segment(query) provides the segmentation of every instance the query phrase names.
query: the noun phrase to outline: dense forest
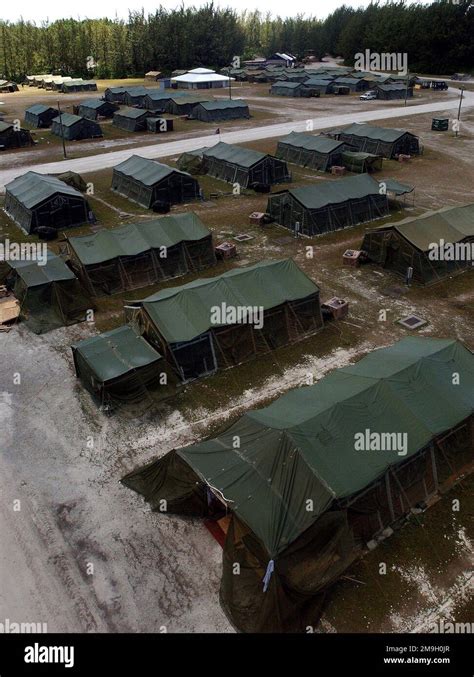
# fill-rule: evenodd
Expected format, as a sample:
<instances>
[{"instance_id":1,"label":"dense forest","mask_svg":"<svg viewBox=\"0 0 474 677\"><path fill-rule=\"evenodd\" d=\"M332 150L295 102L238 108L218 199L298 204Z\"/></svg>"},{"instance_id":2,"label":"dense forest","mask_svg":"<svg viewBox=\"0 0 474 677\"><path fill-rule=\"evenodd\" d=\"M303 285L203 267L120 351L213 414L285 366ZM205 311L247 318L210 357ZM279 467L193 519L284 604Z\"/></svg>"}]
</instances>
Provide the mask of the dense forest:
<instances>
[{"instance_id":1,"label":"dense forest","mask_svg":"<svg viewBox=\"0 0 474 677\"><path fill-rule=\"evenodd\" d=\"M143 11L131 11L127 20L105 18L90 20L66 19L39 25L23 20L14 23L0 21L0 73L6 78L20 80L25 74L48 72L86 77L113 78L142 75L148 70L156 68L167 74L174 69L195 67L201 65L218 68L229 64L236 54L246 59L258 54L267 56L276 51L288 51L300 58L310 54L320 57L326 54L343 56L346 64L353 65L355 53L369 49L373 52L407 52L409 70L435 74L448 74L457 70L470 72L474 67L474 8L469 0L442 0L428 5L401 2L373 3L364 9L356 9L343 5L321 22L316 17L301 15L284 19L257 11L240 13L232 9L214 7L212 2L201 8L181 6L170 11L160 6L153 14L145 15ZM94 69L88 69L88 58L92 56L95 63Z\"/></svg>"}]
</instances>

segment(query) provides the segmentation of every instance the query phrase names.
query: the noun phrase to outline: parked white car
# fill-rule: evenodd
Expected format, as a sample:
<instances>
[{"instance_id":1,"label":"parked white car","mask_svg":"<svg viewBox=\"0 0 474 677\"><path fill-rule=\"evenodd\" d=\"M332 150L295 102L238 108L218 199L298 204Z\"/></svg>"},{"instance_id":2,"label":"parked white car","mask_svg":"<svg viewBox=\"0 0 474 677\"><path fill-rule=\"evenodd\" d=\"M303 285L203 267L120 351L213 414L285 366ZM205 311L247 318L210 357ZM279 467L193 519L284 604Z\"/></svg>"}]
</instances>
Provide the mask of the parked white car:
<instances>
[{"instance_id":1,"label":"parked white car","mask_svg":"<svg viewBox=\"0 0 474 677\"><path fill-rule=\"evenodd\" d=\"M361 101L362 100L372 100L377 99L377 95L376 92L372 91L367 91L359 97Z\"/></svg>"}]
</instances>

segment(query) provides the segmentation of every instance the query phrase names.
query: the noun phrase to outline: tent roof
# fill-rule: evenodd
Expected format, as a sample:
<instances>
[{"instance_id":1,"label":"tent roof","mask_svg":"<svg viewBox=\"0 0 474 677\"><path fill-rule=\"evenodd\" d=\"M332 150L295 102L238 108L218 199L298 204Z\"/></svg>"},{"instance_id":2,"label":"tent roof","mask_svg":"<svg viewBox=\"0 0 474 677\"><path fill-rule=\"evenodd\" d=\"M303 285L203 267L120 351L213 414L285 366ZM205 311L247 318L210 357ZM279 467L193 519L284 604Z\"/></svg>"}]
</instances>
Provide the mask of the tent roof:
<instances>
[{"instance_id":1,"label":"tent roof","mask_svg":"<svg viewBox=\"0 0 474 677\"><path fill-rule=\"evenodd\" d=\"M70 244L83 265L91 265L108 261L118 257L138 255L151 249L158 249L162 247L171 247L183 241L196 241L209 236L210 232L196 214L190 212L160 218L136 224L128 224L112 229L104 229L92 235L77 236L68 238Z\"/></svg>"},{"instance_id":2,"label":"tent roof","mask_svg":"<svg viewBox=\"0 0 474 677\"><path fill-rule=\"evenodd\" d=\"M28 288L48 284L54 282L75 279L75 275L67 266L61 258L54 254L48 251L46 265L41 265L36 261L9 261L8 263L18 274Z\"/></svg>"},{"instance_id":3,"label":"tent roof","mask_svg":"<svg viewBox=\"0 0 474 677\"><path fill-rule=\"evenodd\" d=\"M305 80L303 84L306 86L326 86L326 87L332 82L332 78L314 77L310 77Z\"/></svg>"},{"instance_id":4,"label":"tent roof","mask_svg":"<svg viewBox=\"0 0 474 677\"><path fill-rule=\"evenodd\" d=\"M374 126L364 123L353 123L353 124L341 130L343 133L361 137L366 137L371 139L389 142L394 142L407 133L406 130L397 130L397 129Z\"/></svg>"},{"instance_id":5,"label":"tent roof","mask_svg":"<svg viewBox=\"0 0 474 677\"><path fill-rule=\"evenodd\" d=\"M474 355L457 341L415 337L408 337L388 348L375 350L354 365L335 370L313 386L296 388L263 409L249 412L216 438L181 449L177 452L209 486L218 489L231 508L260 539L271 557L283 551L325 511L334 499L348 497L362 490L384 474L388 468L405 460L426 446L433 437L456 426L474 412ZM407 456L398 455L397 451L358 451L355 447L356 435L368 430L372 433L407 433ZM461 385L453 385L452 371L461 373ZM308 500L313 500L313 511L306 510ZM240 438L240 447L235 449L234 439Z\"/></svg>"},{"instance_id":6,"label":"tent roof","mask_svg":"<svg viewBox=\"0 0 474 677\"><path fill-rule=\"evenodd\" d=\"M9 129L13 128L13 123L8 123L1 120L0 121L0 132L3 132Z\"/></svg>"},{"instance_id":7,"label":"tent roof","mask_svg":"<svg viewBox=\"0 0 474 677\"><path fill-rule=\"evenodd\" d=\"M85 120L85 118L81 116L69 113L63 113L62 114L57 116L58 117L53 118L53 122L60 124L65 127L70 127L76 124ZM92 121L87 121L90 122Z\"/></svg>"},{"instance_id":8,"label":"tent roof","mask_svg":"<svg viewBox=\"0 0 474 677\"><path fill-rule=\"evenodd\" d=\"M219 142L215 146L203 148L199 152L206 156L219 159L238 165L249 168L259 162L267 156L267 154L263 153L236 145L223 142Z\"/></svg>"},{"instance_id":9,"label":"tent roof","mask_svg":"<svg viewBox=\"0 0 474 677\"><path fill-rule=\"evenodd\" d=\"M31 113L35 115L39 115L43 113L51 110L55 111L58 110L52 107L41 104L34 104L25 109L25 113L27 112Z\"/></svg>"},{"instance_id":10,"label":"tent roof","mask_svg":"<svg viewBox=\"0 0 474 677\"><path fill-rule=\"evenodd\" d=\"M291 132L290 134L280 139L279 142L284 144L306 149L322 153L328 153L332 152L338 148L345 145L343 141L337 141L325 136L307 134L303 132Z\"/></svg>"},{"instance_id":11,"label":"tent roof","mask_svg":"<svg viewBox=\"0 0 474 677\"><path fill-rule=\"evenodd\" d=\"M137 119L143 116L148 116L148 111L141 109L130 107L124 107L114 113L114 117L117 116L133 119Z\"/></svg>"},{"instance_id":12,"label":"tent roof","mask_svg":"<svg viewBox=\"0 0 474 677\"><path fill-rule=\"evenodd\" d=\"M225 100L207 101L200 102L200 105L206 110L222 110L231 108L235 108L248 107L246 101L239 99L234 99L230 100L226 99Z\"/></svg>"},{"instance_id":13,"label":"tent roof","mask_svg":"<svg viewBox=\"0 0 474 677\"><path fill-rule=\"evenodd\" d=\"M170 79L174 82L196 83L217 82L227 82L234 79L227 76L218 74L212 71L204 73L197 73L192 71L184 74L173 77Z\"/></svg>"},{"instance_id":14,"label":"tent roof","mask_svg":"<svg viewBox=\"0 0 474 677\"><path fill-rule=\"evenodd\" d=\"M327 180L323 182L294 189L287 191L305 207L309 209L318 209L331 204L337 204L350 199L354 199L363 198L369 195L380 194L379 184L367 174L359 174L361 175L335 180Z\"/></svg>"},{"instance_id":15,"label":"tent roof","mask_svg":"<svg viewBox=\"0 0 474 677\"><path fill-rule=\"evenodd\" d=\"M272 84L272 88L275 87L282 87L290 89L293 89L301 86L303 84L299 82L291 82L284 80L277 80Z\"/></svg>"},{"instance_id":16,"label":"tent roof","mask_svg":"<svg viewBox=\"0 0 474 677\"><path fill-rule=\"evenodd\" d=\"M132 96L141 96L146 95L149 91L147 88L142 85L138 86L134 86L128 87L126 86L124 89L126 93Z\"/></svg>"},{"instance_id":17,"label":"tent roof","mask_svg":"<svg viewBox=\"0 0 474 677\"><path fill-rule=\"evenodd\" d=\"M384 184L388 192L396 193L394 194L398 195L402 195L410 193L414 190L414 186L409 185L401 183L391 178L385 179L380 179L378 184Z\"/></svg>"},{"instance_id":18,"label":"tent roof","mask_svg":"<svg viewBox=\"0 0 474 677\"><path fill-rule=\"evenodd\" d=\"M212 325L210 319L212 307L224 303L228 306L256 306L270 309L288 301L304 298L319 291L317 285L302 272L292 259L272 261L263 261L251 266L232 269L216 277L198 279L182 286L165 289L145 299L141 302L165 339L170 343L189 341L210 329Z\"/></svg>"},{"instance_id":19,"label":"tent roof","mask_svg":"<svg viewBox=\"0 0 474 677\"><path fill-rule=\"evenodd\" d=\"M77 190L55 177L48 175L39 174L35 172L30 171L5 185L6 190L18 200L27 208L33 208L40 203L58 193L64 194L84 199L81 193Z\"/></svg>"},{"instance_id":20,"label":"tent roof","mask_svg":"<svg viewBox=\"0 0 474 677\"><path fill-rule=\"evenodd\" d=\"M186 93L182 92L174 92L172 93L161 90L157 90L153 89L148 91L146 96L153 100L169 99L173 99L181 97L186 96Z\"/></svg>"},{"instance_id":21,"label":"tent roof","mask_svg":"<svg viewBox=\"0 0 474 677\"><path fill-rule=\"evenodd\" d=\"M405 91L406 89L406 85L400 84L381 84L375 83L374 85L374 89L380 89L380 90L388 92L393 91Z\"/></svg>"},{"instance_id":22,"label":"tent roof","mask_svg":"<svg viewBox=\"0 0 474 677\"><path fill-rule=\"evenodd\" d=\"M113 168L125 175L133 178L145 185L150 186L154 185L173 173L189 176L188 174L177 169L150 159L143 158L135 154Z\"/></svg>"},{"instance_id":23,"label":"tent roof","mask_svg":"<svg viewBox=\"0 0 474 677\"><path fill-rule=\"evenodd\" d=\"M203 100L203 99L197 96L191 95L184 93L176 92L178 93L174 93L170 96L170 100L178 105L182 105L192 103L203 103L204 101L208 101L208 99Z\"/></svg>"},{"instance_id":24,"label":"tent roof","mask_svg":"<svg viewBox=\"0 0 474 677\"><path fill-rule=\"evenodd\" d=\"M361 81L357 78L349 77L339 77L333 82L337 85L356 85Z\"/></svg>"},{"instance_id":25,"label":"tent roof","mask_svg":"<svg viewBox=\"0 0 474 677\"><path fill-rule=\"evenodd\" d=\"M453 207L445 207L439 210L427 212L423 215L404 219L398 222L379 227L385 229L392 228L397 231L417 248L424 252L429 250L430 244L438 242L442 239L446 242L453 243L459 242L468 237L474 237L474 204L468 204L463 206Z\"/></svg>"},{"instance_id":26,"label":"tent roof","mask_svg":"<svg viewBox=\"0 0 474 677\"><path fill-rule=\"evenodd\" d=\"M161 359L161 355L129 326L126 325L85 340L72 346L73 350L78 352L87 363L101 382L105 383L123 375L132 370L149 365Z\"/></svg>"},{"instance_id":27,"label":"tent roof","mask_svg":"<svg viewBox=\"0 0 474 677\"><path fill-rule=\"evenodd\" d=\"M104 105L109 105L108 102L102 99L96 98L92 98L80 102L79 105L93 109L98 109Z\"/></svg>"}]
</instances>

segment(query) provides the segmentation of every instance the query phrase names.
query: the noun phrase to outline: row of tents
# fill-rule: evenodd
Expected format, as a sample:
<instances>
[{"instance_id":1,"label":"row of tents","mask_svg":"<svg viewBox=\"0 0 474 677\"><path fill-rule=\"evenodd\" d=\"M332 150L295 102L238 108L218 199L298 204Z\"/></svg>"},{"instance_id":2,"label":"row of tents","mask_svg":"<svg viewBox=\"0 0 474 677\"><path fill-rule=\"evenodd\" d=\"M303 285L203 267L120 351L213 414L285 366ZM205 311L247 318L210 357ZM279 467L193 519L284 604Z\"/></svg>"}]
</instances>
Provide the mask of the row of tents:
<instances>
[{"instance_id":1,"label":"row of tents","mask_svg":"<svg viewBox=\"0 0 474 677\"><path fill-rule=\"evenodd\" d=\"M36 87L48 90L59 91L63 93L79 92L84 91L97 91L97 83L93 80L85 80L82 78L74 78L70 76L58 76L50 74L44 74L40 75L27 75L25 79L27 85L31 87Z\"/></svg>"},{"instance_id":2,"label":"row of tents","mask_svg":"<svg viewBox=\"0 0 474 677\"><path fill-rule=\"evenodd\" d=\"M401 152L419 152L418 138L408 132L356 124L327 136L316 136L293 133L279 141L276 156L221 142L212 147L186 153L179 158L177 168L134 155L113 168L112 190L136 202L145 208L165 212L173 205L202 198L202 193L198 181L192 174L204 173L233 184L257 189L292 180L286 161L325 170L339 162L353 163L355 169L371 169L381 157L392 157ZM364 174L332 182L323 182L270 195L267 211L279 223L295 230L297 222L303 234L312 235L376 218L388 212L387 197L380 192L380 184ZM88 203L80 192L56 179L29 172L6 185L6 211L27 233L34 232L38 226L45 225L60 229L87 222ZM64 113L60 119L54 118L52 123L58 133L72 139L78 124L94 125L101 130L95 121Z\"/></svg>"},{"instance_id":3,"label":"row of tents","mask_svg":"<svg viewBox=\"0 0 474 677\"><path fill-rule=\"evenodd\" d=\"M337 95L344 94L348 94L352 92L361 92L369 90L373 91L378 99L389 100L411 98L413 97L413 88L407 86L402 84L373 84L368 81L352 78L342 77L332 81L316 78L311 78L304 81L306 82L288 81L276 81L271 86L270 91L271 95L298 97L318 97L324 94L332 94Z\"/></svg>"}]
</instances>

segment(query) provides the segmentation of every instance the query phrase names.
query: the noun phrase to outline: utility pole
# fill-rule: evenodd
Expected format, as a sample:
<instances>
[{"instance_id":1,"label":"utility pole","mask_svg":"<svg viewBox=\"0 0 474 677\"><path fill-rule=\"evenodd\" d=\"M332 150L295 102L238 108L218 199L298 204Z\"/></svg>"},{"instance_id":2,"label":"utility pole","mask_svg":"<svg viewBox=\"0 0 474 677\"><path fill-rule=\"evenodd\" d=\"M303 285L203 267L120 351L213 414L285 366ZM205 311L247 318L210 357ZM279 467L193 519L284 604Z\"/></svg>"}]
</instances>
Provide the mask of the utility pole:
<instances>
[{"instance_id":1,"label":"utility pole","mask_svg":"<svg viewBox=\"0 0 474 677\"><path fill-rule=\"evenodd\" d=\"M458 109L457 120L460 121L461 109L463 97L464 87L460 87L460 96L459 105ZM457 124L455 132L455 136L457 137L459 132L459 124Z\"/></svg>"},{"instance_id":2,"label":"utility pole","mask_svg":"<svg viewBox=\"0 0 474 677\"><path fill-rule=\"evenodd\" d=\"M65 142L64 133L64 129L62 121L62 112L60 107L60 103L58 100L58 108L60 123L61 136L63 149L63 153L64 159L67 159L66 149Z\"/></svg>"},{"instance_id":3,"label":"utility pole","mask_svg":"<svg viewBox=\"0 0 474 677\"><path fill-rule=\"evenodd\" d=\"M409 71L407 71L407 79L406 84L405 99L404 104L406 107L407 103L408 94L409 86Z\"/></svg>"},{"instance_id":4,"label":"utility pole","mask_svg":"<svg viewBox=\"0 0 474 677\"><path fill-rule=\"evenodd\" d=\"M229 99L232 99L232 88L231 83L232 81L230 73L230 68L228 72L229 82Z\"/></svg>"}]
</instances>

